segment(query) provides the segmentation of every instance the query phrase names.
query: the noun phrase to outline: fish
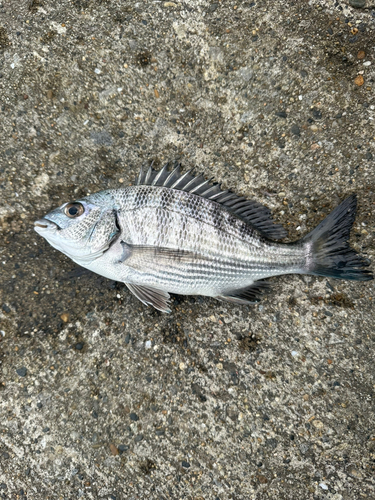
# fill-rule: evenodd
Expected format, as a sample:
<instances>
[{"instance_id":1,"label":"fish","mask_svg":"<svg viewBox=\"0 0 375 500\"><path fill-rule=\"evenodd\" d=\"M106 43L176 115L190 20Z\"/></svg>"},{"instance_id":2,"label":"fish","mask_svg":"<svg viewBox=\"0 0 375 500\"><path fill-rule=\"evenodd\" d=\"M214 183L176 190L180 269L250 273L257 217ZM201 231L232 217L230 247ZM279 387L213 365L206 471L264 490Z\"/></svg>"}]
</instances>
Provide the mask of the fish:
<instances>
[{"instance_id":1,"label":"fish","mask_svg":"<svg viewBox=\"0 0 375 500\"><path fill-rule=\"evenodd\" d=\"M364 282L373 279L372 273L366 268L370 263L351 248L348 241L356 212L357 200L355 194L351 194L338 206L311 232L294 242L281 242L288 234L283 227L273 221L270 210L259 202L240 196L201 174L197 175L192 170L182 173L180 164L170 169L168 163L159 170L155 170L152 163L146 170L142 167L135 185L101 191L61 205L34 223L35 231L51 245L81 266L107 278L121 282L144 304L163 312L170 312L170 294L203 295L236 304L255 304L270 288L269 277L291 274L301 274Z\"/></svg>"}]
</instances>

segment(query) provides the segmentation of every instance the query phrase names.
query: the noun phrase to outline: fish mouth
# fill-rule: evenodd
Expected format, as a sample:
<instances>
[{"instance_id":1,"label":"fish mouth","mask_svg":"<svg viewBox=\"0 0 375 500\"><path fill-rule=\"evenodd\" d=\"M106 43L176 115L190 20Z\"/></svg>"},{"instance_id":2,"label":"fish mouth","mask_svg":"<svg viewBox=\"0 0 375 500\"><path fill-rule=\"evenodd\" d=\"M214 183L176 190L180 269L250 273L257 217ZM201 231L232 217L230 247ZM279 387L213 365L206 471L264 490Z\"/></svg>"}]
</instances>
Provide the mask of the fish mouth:
<instances>
[{"instance_id":1,"label":"fish mouth","mask_svg":"<svg viewBox=\"0 0 375 500\"><path fill-rule=\"evenodd\" d=\"M34 222L34 228L36 232L40 233L48 231L55 230L59 229L59 226L55 223L44 218L43 218Z\"/></svg>"}]
</instances>

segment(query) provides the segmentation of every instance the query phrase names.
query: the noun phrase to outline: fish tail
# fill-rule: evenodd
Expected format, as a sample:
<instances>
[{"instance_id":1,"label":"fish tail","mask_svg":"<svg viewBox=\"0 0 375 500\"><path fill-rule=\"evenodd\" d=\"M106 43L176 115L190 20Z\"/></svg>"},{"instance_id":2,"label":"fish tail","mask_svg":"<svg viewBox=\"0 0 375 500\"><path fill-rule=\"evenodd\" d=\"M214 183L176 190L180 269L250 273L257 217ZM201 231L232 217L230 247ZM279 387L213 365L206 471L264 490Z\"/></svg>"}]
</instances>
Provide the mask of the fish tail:
<instances>
[{"instance_id":1,"label":"fish tail","mask_svg":"<svg viewBox=\"0 0 375 500\"><path fill-rule=\"evenodd\" d=\"M347 198L337 207L312 231L300 241L305 247L306 251L306 264L305 273L315 275L355 281L365 281L373 279L371 271L362 268L369 265L369 262L356 253L349 245L349 239L350 233L355 217L357 202L356 195L352 195Z\"/></svg>"}]
</instances>

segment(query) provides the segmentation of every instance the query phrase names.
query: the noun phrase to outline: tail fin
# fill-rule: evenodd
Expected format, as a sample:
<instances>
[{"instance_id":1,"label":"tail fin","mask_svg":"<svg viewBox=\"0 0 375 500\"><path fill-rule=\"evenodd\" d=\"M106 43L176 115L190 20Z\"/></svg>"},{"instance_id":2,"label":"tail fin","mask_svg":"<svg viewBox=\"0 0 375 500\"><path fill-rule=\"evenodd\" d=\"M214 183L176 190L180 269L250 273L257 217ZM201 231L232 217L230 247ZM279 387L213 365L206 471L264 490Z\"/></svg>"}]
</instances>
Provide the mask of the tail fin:
<instances>
[{"instance_id":1,"label":"tail fin","mask_svg":"<svg viewBox=\"0 0 375 500\"><path fill-rule=\"evenodd\" d=\"M346 199L312 231L308 235L303 238L301 242L307 250L307 268L306 273L316 275L341 279L360 281L365 281L373 279L372 272L361 268L370 265L350 247L348 241L350 233L355 217L357 201L355 195L351 195Z\"/></svg>"}]
</instances>

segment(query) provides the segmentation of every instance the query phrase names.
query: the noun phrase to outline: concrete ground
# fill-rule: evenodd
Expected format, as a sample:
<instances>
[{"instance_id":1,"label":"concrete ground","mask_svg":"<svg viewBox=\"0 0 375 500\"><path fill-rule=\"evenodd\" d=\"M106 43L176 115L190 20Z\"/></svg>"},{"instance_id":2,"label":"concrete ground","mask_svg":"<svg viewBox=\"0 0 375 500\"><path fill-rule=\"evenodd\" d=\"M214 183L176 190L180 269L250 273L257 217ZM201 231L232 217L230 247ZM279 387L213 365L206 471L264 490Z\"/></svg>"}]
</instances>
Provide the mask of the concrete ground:
<instances>
[{"instance_id":1,"label":"concrete ground","mask_svg":"<svg viewBox=\"0 0 375 500\"><path fill-rule=\"evenodd\" d=\"M308 232L348 194L358 193L359 204L351 244L374 264L375 144L375 8L371 0L257 0L253 1L209 0L132 2L128 0L2 0L0 4L0 199L1 258L0 297L0 499L49 499L324 500L375 499L374 362L374 285L300 276L274 277L272 290L257 307L236 306L205 298L174 296L170 316L143 306L123 285L85 271L54 249L33 231L33 221L62 203L105 188L123 186L133 182L142 163L180 159L185 168L197 166L228 187L271 208L275 219L286 226L291 241Z\"/></svg>"}]
</instances>

